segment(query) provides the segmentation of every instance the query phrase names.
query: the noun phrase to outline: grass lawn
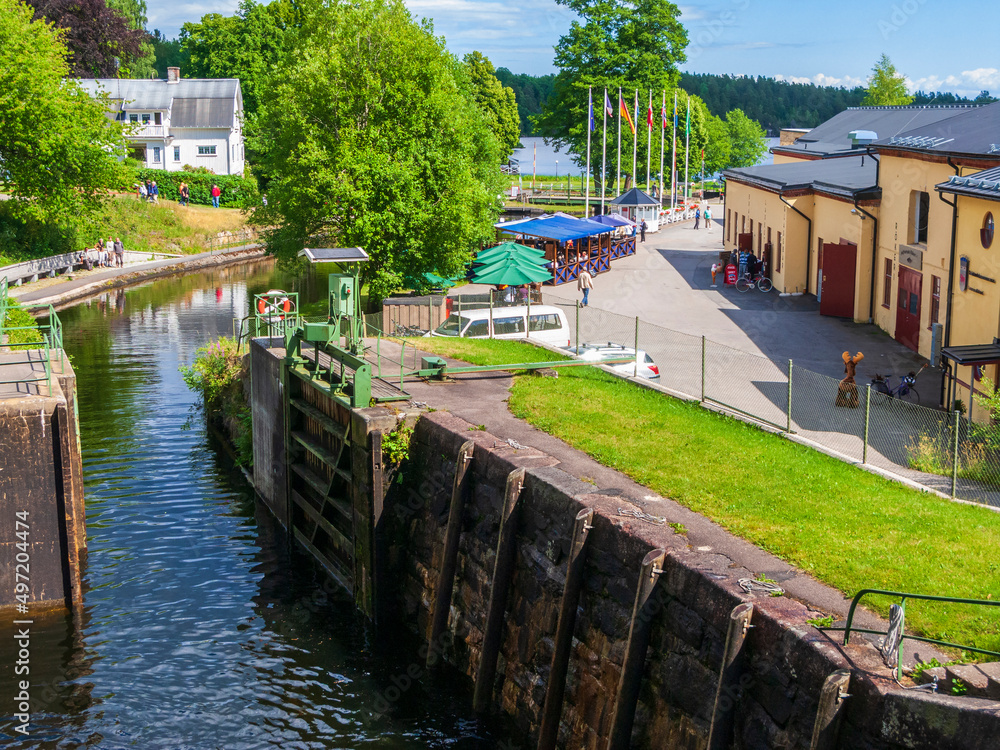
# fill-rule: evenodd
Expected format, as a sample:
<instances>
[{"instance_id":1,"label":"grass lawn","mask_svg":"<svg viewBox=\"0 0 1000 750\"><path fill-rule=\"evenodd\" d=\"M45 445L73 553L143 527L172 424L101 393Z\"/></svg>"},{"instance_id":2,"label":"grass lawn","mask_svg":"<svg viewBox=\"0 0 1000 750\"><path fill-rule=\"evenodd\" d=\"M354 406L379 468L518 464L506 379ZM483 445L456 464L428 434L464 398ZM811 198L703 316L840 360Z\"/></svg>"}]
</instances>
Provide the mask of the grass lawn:
<instances>
[{"instance_id":1,"label":"grass lawn","mask_svg":"<svg viewBox=\"0 0 1000 750\"><path fill-rule=\"evenodd\" d=\"M83 237L85 243L90 244L107 234L120 237L128 250L183 253L198 253L207 249L206 238L224 231L238 231L244 228L246 218L240 209L222 208L216 209L210 206L190 205L183 207L173 201L161 200L156 204L141 201L133 196L117 196L107 204L103 216L96 220L92 237Z\"/></svg>"},{"instance_id":2,"label":"grass lawn","mask_svg":"<svg viewBox=\"0 0 1000 750\"><path fill-rule=\"evenodd\" d=\"M517 377L510 398L511 412L646 486L710 518L732 532L850 595L864 587L957 597L1000 600L1000 514L986 509L954 503L894 483L742 422L628 383L591 368L560 369L558 378ZM930 637L1000 651L1000 609L911 601L907 605L907 629ZM558 355L520 342L437 338L421 340L420 347L479 365L555 359ZM885 616L891 600L871 597L866 604Z\"/></svg>"}]
</instances>

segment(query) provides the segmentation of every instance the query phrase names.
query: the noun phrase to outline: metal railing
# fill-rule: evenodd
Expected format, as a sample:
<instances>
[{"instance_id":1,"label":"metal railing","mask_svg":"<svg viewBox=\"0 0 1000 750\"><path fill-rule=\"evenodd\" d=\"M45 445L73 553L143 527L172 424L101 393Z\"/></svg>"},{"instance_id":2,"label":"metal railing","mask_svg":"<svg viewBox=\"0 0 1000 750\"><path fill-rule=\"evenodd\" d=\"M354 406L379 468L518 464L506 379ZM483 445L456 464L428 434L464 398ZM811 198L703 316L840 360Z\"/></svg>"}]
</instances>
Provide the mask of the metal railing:
<instances>
[{"instance_id":1,"label":"metal railing","mask_svg":"<svg viewBox=\"0 0 1000 750\"><path fill-rule=\"evenodd\" d=\"M996 601L925 595L894 591L874 589L862 589L856 593L852 600L845 626L819 627L821 631L844 631L844 644L848 646L851 632L886 636L886 650L883 655L889 657L888 651L894 651L895 665L897 672L897 679L902 679L903 650L903 641L907 639L996 657L1000 657L1000 652L997 652L931 638L905 634L905 611L907 599L998 607L1000 603ZM891 612L889 630L882 631L853 627L853 621L856 609L861 599L869 595L879 595L900 597L898 608L898 617L893 617Z\"/></svg>"},{"instance_id":2,"label":"metal railing","mask_svg":"<svg viewBox=\"0 0 1000 750\"><path fill-rule=\"evenodd\" d=\"M0 368L7 368L0 372L16 374L0 379L0 385L14 385L47 384L48 395L52 395L53 360L56 356L61 371L65 363L62 324L54 308L49 304L47 322L26 326L8 325L8 315L12 307L8 295L8 286L6 278L0 278L0 348L7 350L6 355L0 355ZM10 353L23 353L24 357L9 357ZM17 374L17 369L26 370L28 374ZM11 341L12 337L26 339L23 341ZM20 331L28 335L16 336ZM41 372L36 371L41 366Z\"/></svg>"},{"instance_id":3,"label":"metal railing","mask_svg":"<svg viewBox=\"0 0 1000 750\"><path fill-rule=\"evenodd\" d=\"M205 242L209 252L214 253L224 250L245 245L256 244L260 241L257 231L251 228L244 228L235 232L226 232L215 235L207 236Z\"/></svg>"}]
</instances>

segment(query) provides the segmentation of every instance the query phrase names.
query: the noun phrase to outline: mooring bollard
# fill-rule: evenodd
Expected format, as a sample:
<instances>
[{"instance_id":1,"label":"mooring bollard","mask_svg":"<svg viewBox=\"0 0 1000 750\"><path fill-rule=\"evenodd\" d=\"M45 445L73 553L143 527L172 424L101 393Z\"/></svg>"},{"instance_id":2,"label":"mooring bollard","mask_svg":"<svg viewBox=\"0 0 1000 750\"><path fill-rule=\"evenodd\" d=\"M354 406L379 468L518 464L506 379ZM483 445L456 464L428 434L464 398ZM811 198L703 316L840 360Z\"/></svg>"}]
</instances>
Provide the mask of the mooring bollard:
<instances>
[{"instance_id":1,"label":"mooring bollard","mask_svg":"<svg viewBox=\"0 0 1000 750\"><path fill-rule=\"evenodd\" d=\"M748 632L753 611L753 604L744 603L737 606L731 611L722 666L720 672L707 747L711 750L724 750L732 745L733 721L744 665L742 657L744 643Z\"/></svg>"},{"instance_id":2,"label":"mooring bollard","mask_svg":"<svg viewBox=\"0 0 1000 750\"><path fill-rule=\"evenodd\" d=\"M434 666L440 657L440 645L439 640L447 625L453 589L464 506L471 483L470 464L473 457L474 441L466 441L460 448L456 461L455 474L444 543L441 567L435 597L426 663L429 668Z\"/></svg>"},{"instance_id":3,"label":"mooring bollard","mask_svg":"<svg viewBox=\"0 0 1000 750\"><path fill-rule=\"evenodd\" d=\"M608 743L607 750L625 750L629 747L653 618L657 604L651 600L666 557L666 550L656 549L647 554L642 563L619 686Z\"/></svg>"},{"instance_id":4,"label":"mooring bollard","mask_svg":"<svg viewBox=\"0 0 1000 750\"><path fill-rule=\"evenodd\" d=\"M496 666L502 639L508 591L514 570L516 554L516 535L519 517L519 500L526 470L520 468L511 472L507 477L492 584L481 650L479 669L476 678L473 700L473 709L478 713L486 712L489 708L496 671Z\"/></svg>"},{"instance_id":5,"label":"mooring bollard","mask_svg":"<svg viewBox=\"0 0 1000 750\"><path fill-rule=\"evenodd\" d=\"M840 723L843 712L844 700L849 697L848 691L851 674L850 670L837 670L828 676L822 687L817 714L809 750L832 750L837 747Z\"/></svg>"},{"instance_id":6,"label":"mooring bollard","mask_svg":"<svg viewBox=\"0 0 1000 750\"><path fill-rule=\"evenodd\" d=\"M556 631L554 647L537 746L538 750L553 750L556 746L557 733L562 710L568 664L572 648L572 642L580 593L582 588L586 554L586 545L592 525L594 513L593 508L586 508L576 515L572 535L564 589Z\"/></svg>"}]
</instances>

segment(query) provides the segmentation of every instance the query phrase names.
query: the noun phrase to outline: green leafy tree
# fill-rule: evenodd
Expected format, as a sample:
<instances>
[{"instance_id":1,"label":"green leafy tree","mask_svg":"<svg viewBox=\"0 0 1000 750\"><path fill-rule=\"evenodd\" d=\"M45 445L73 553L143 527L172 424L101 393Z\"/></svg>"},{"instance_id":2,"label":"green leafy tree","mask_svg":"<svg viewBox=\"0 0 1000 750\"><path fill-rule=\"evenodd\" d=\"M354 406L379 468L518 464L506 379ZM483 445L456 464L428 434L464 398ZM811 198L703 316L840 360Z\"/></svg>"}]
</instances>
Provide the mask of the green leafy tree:
<instances>
[{"instance_id":1,"label":"green leafy tree","mask_svg":"<svg viewBox=\"0 0 1000 750\"><path fill-rule=\"evenodd\" d=\"M680 11L676 5L666 0L556 0L579 16L556 46L554 62L559 71L554 82L552 93L545 102L539 115L531 118L536 132L572 154L580 166L586 161L588 87L593 87L595 119L600 121L605 86L616 113L619 86L630 110L638 90L640 121L637 125L639 172L644 174L647 152L646 111L652 91L655 124L658 120L663 91L669 100L679 76L677 66L685 61L687 34L679 19ZM622 172L631 172L631 156L635 139L628 127L622 127ZM592 135L591 174L601 175L601 129L600 125ZM608 153L616 153L617 143L616 131L610 119L606 137ZM616 159L609 159L608 181L615 179ZM659 147L657 143L656 154L658 163Z\"/></svg>"},{"instance_id":2,"label":"green leafy tree","mask_svg":"<svg viewBox=\"0 0 1000 750\"><path fill-rule=\"evenodd\" d=\"M727 123L717 116L710 114L705 119L706 148L705 153L705 168L706 174L713 174L730 166L730 162L732 147Z\"/></svg>"},{"instance_id":3,"label":"green leafy tree","mask_svg":"<svg viewBox=\"0 0 1000 750\"><path fill-rule=\"evenodd\" d=\"M463 58L467 73L474 90L475 101L486 117L489 124L501 147L501 160L506 161L519 143L520 125L517 105L513 89L502 85L496 76L496 72L491 62L478 51L474 51Z\"/></svg>"},{"instance_id":4,"label":"green leafy tree","mask_svg":"<svg viewBox=\"0 0 1000 750\"><path fill-rule=\"evenodd\" d=\"M725 124L730 144L730 155L728 167L736 168L755 166L767 150L765 131L759 124L748 117L739 109L735 109L727 114Z\"/></svg>"},{"instance_id":5,"label":"green leafy tree","mask_svg":"<svg viewBox=\"0 0 1000 750\"><path fill-rule=\"evenodd\" d=\"M255 209L252 220L265 228L269 249L279 256L292 256L307 243L364 247L371 259L361 267L373 302L400 288L404 280L432 270L446 276L462 274L473 247L492 238L503 182L499 169L500 148L485 116L475 104L473 88L460 61L447 53L428 25L418 27L400 0L369 0L331 4L312 0L289 54L265 81L251 140L261 157L256 168L267 185L268 206Z\"/></svg>"},{"instance_id":6,"label":"green leafy tree","mask_svg":"<svg viewBox=\"0 0 1000 750\"><path fill-rule=\"evenodd\" d=\"M868 85L866 94L863 104L867 106L896 106L909 105L915 98L907 93L904 76L893 65L887 55L883 54L873 68L872 73L867 80Z\"/></svg>"},{"instance_id":7,"label":"green leafy tree","mask_svg":"<svg viewBox=\"0 0 1000 750\"><path fill-rule=\"evenodd\" d=\"M246 114L251 117L256 113L260 104L260 90L263 80L279 59L288 43L289 36L286 32L297 24L298 17L297 4L290 0L276 0L267 5L248 0L241 0L237 14L229 17L211 13L203 17L200 23L184 23L179 37L183 53L187 56L189 73L192 77L240 79Z\"/></svg>"},{"instance_id":8,"label":"green leafy tree","mask_svg":"<svg viewBox=\"0 0 1000 750\"><path fill-rule=\"evenodd\" d=\"M145 0L106 0L108 7L116 11L126 19L131 29L144 32L147 24L147 5ZM146 35L144 35L139 54L128 66L127 75L133 78L149 78L156 73L155 65L156 61L153 40Z\"/></svg>"},{"instance_id":9,"label":"green leafy tree","mask_svg":"<svg viewBox=\"0 0 1000 750\"><path fill-rule=\"evenodd\" d=\"M189 59L182 48L180 39L167 39L160 30L154 29L151 36L155 63L158 72L165 72L168 67L181 67L182 75L191 73L188 67Z\"/></svg>"},{"instance_id":10,"label":"green leafy tree","mask_svg":"<svg viewBox=\"0 0 1000 750\"><path fill-rule=\"evenodd\" d=\"M0 179L11 198L5 207L24 220L69 221L97 210L110 189L120 184L122 171L116 157L124 155L124 139L120 125L106 116L110 106L106 99L93 99L74 81L69 79L68 54L61 31L42 21L32 21L32 9L17 0L0 0Z\"/></svg>"}]
</instances>

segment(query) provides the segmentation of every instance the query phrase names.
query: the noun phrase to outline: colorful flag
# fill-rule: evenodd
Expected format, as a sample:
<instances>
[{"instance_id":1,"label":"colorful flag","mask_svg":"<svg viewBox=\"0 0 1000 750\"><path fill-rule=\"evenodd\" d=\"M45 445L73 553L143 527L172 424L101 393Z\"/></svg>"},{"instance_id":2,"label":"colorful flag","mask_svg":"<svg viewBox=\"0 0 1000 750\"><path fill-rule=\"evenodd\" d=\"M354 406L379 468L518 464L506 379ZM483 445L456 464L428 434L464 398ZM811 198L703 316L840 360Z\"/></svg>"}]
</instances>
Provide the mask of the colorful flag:
<instances>
[{"instance_id":1,"label":"colorful flag","mask_svg":"<svg viewBox=\"0 0 1000 750\"><path fill-rule=\"evenodd\" d=\"M685 134L690 136L691 130L691 117L690 100L688 100L687 112L686 119Z\"/></svg>"},{"instance_id":2,"label":"colorful flag","mask_svg":"<svg viewBox=\"0 0 1000 750\"><path fill-rule=\"evenodd\" d=\"M669 121L664 104L661 108L662 129L663 127L664 131L669 125Z\"/></svg>"},{"instance_id":3,"label":"colorful flag","mask_svg":"<svg viewBox=\"0 0 1000 750\"><path fill-rule=\"evenodd\" d=\"M652 105L650 104L647 111L647 121L648 129L652 130L654 126L654 119Z\"/></svg>"},{"instance_id":4,"label":"colorful flag","mask_svg":"<svg viewBox=\"0 0 1000 750\"><path fill-rule=\"evenodd\" d=\"M623 97L620 96L620 111L621 115L625 120L633 134L635 134L636 130L634 122L624 101Z\"/></svg>"},{"instance_id":5,"label":"colorful flag","mask_svg":"<svg viewBox=\"0 0 1000 750\"><path fill-rule=\"evenodd\" d=\"M605 98L604 106L608 117L613 117L614 112L613 107L608 96L607 91L605 91L605 95L604 100Z\"/></svg>"},{"instance_id":6,"label":"colorful flag","mask_svg":"<svg viewBox=\"0 0 1000 750\"><path fill-rule=\"evenodd\" d=\"M589 126L590 131L592 132L596 130L596 125L594 115L594 110L592 98L592 94L589 90L588 95Z\"/></svg>"}]
</instances>

